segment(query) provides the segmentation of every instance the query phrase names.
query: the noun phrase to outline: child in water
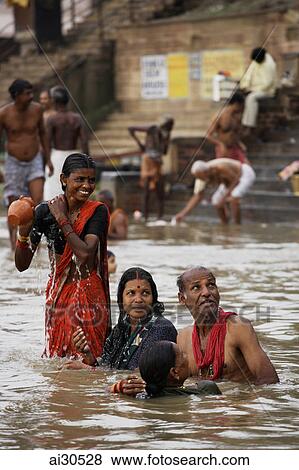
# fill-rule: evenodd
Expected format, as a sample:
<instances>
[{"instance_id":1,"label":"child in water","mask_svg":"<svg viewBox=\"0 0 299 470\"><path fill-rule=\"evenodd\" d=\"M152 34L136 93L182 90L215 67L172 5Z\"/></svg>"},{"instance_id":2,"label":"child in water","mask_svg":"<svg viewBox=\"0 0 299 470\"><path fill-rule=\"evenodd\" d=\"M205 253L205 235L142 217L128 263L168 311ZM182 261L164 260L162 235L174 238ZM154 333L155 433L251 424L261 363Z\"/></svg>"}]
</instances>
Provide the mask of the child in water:
<instances>
[{"instance_id":1,"label":"child in water","mask_svg":"<svg viewBox=\"0 0 299 470\"><path fill-rule=\"evenodd\" d=\"M108 267L108 271L109 275L115 273L117 269L116 259L114 253L111 251L107 250Z\"/></svg>"}]
</instances>

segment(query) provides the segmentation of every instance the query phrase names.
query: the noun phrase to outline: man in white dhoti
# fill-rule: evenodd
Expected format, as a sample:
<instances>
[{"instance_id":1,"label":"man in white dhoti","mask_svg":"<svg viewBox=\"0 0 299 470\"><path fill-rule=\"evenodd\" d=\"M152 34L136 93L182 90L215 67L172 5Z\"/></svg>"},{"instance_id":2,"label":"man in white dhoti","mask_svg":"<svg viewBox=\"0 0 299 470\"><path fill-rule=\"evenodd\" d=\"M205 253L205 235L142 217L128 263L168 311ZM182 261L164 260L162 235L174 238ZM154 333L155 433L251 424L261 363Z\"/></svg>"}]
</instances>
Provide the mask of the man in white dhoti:
<instances>
[{"instance_id":1,"label":"man in white dhoti","mask_svg":"<svg viewBox=\"0 0 299 470\"><path fill-rule=\"evenodd\" d=\"M87 131L81 116L77 113L68 110L67 107L69 100L69 96L64 87L56 86L50 90L51 98L54 104L55 113L48 117L46 125L50 145L52 149L51 154L51 158L54 168L54 172L51 177L47 177L44 187L44 199L49 200L61 193L60 176L63 163L68 155L74 153L81 149L83 153L89 154ZM80 140L80 149L78 145Z\"/></svg>"}]
</instances>

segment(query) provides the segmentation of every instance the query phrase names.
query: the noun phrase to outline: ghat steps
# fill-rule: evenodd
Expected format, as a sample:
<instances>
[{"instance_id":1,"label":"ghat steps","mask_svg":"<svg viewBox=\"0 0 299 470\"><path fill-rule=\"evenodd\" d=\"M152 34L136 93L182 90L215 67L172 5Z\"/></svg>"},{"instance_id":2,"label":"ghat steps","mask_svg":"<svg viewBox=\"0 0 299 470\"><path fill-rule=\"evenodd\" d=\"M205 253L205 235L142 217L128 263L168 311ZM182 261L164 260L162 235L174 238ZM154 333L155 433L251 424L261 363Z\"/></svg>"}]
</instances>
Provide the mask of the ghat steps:
<instances>
[{"instance_id":1,"label":"ghat steps","mask_svg":"<svg viewBox=\"0 0 299 470\"><path fill-rule=\"evenodd\" d=\"M42 53L39 53L33 39L32 40L32 50L25 55L13 55L6 61L0 63L0 107L10 101L7 89L15 78L23 78L29 81L34 85L40 86L45 80L56 76L55 71L59 73L67 68L72 66L78 59L86 56L99 54L102 46L101 42L97 16L93 13L86 18L82 24L76 26L67 33L64 44L47 53L48 60Z\"/></svg>"}]
</instances>

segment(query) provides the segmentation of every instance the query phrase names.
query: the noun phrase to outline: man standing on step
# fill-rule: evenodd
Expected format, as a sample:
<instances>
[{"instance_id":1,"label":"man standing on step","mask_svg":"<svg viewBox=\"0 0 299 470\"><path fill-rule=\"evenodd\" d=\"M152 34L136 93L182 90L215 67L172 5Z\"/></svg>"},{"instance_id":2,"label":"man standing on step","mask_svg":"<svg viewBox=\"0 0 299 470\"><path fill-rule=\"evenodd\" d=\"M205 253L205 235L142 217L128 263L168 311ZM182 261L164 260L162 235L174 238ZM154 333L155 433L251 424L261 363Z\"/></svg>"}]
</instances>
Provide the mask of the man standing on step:
<instances>
[{"instance_id":1,"label":"man standing on step","mask_svg":"<svg viewBox=\"0 0 299 470\"><path fill-rule=\"evenodd\" d=\"M241 224L241 219L240 200L254 183L255 179L255 173L252 167L246 163L242 164L238 161L226 158L219 158L205 162L201 160L194 162L191 168L191 172L195 177L194 193L183 210L178 213L175 217L177 222L181 221L197 204L203 200L206 187L218 185L217 191L212 196L211 203L216 207L221 222L225 224L229 222L229 205L234 223Z\"/></svg>"},{"instance_id":2,"label":"man standing on step","mask_svg":"<svg viewBox=\"0 0 299 470\"><path fill-rule=\"evenodd\" d=\"M46 126L49 142L51 149L51 157L54 167L54 173L46 179L44 191L44 199L49 200L62 193L60 181L60 176L63 164L67 156L78 151L79 146L84 154L89 154L88 140L87 131L80 115L67 109L69 98L68 93L64 87L60 86L56 86L50 89L51 98L53 103L55 112L47 118ZM80 140L80 146L78 145Z\"/></svg>"},{"instance_id":3,"label":"man standing on step","mask_svg":"<svg viewBox=\"0 0 299 470\"><path fill-rule=\"evenodd\" d=\"M209 128L207 136L207 140L208 140L215 145L215 154L216 158L231 158L240 162L250 164L246 155L246 148L244 143L240 140L242 128L241 120L244 109L244 103L245 99L243 93L236 92L220 112L215 115Z\"/></svg>"},{"instance_id":4,"label":"man standing on step","mask_svg":"<svg viewBox=\"0 0 299 470\"><path fill-rule=\"evenodd\" d=\"M149 211L149 204L150 192L152 191L156 192L158 204L158 219L162 219L164 212L164 183L163 176L161 172L162 162L162 158L167 152L170 139L170 135L174 124L174 119L170 117L164 117L160 124L155 124L148 126L133 126L128 128L129 133L137 143L142 152L143 152L142 157L140 173L140 186L144 188L144 207L143 211L145 220L147 220ZM146 137L143 144L135 133L144 133Z\"/></svg>"},{"instance_id":5,"label":"man standing on step","mask_svg":"<svg viewBox=\"0 0 299 470\"><path fill-rule=\"evenodd\" d=\"M33 87L27 80L17 79L11 85L8 90L13 101L0 109L0 139L3 129L6 134L6 151L4 171L4 199L7 206L8 206L21 195L31 196L36 205L43 199L43 192L45 172L44 169L46 164L49 169L49 174L53 174L53 166L50 158L50 154L43 121L43 111L41 105L33 101ZM9 226L11 248L15 250L16 234L16 230Z\"/></svg>"}]
</instances>

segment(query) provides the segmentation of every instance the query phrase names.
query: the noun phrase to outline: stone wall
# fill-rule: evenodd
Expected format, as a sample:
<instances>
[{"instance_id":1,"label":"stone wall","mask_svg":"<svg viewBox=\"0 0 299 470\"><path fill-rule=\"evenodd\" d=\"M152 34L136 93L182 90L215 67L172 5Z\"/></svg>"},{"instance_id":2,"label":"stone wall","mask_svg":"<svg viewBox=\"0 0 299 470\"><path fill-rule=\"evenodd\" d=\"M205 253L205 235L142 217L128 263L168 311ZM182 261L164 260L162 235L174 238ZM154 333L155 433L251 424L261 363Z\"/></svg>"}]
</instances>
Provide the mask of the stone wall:
<instances>
[{"instance_id":1,"label":"stone wall","mask_svg":"<svg viewBox=\"0 0 299 470\"><path fill-rule=\"evenodd\" d=\"M281 13L267 13L259 15L213 19L203 21L193 20L185 21L179 18L153 22L138 26L130 26L122 28L118 32L117 46L115 62L116 82L116 97L124 111L131 111L143 113L152 112L162 113L166 112L175 113L203 109L210 106L212 99L202 99L200 80L189 80L188 86L189 90L187 97L176 99L141 99L141 72L140 61L143 56L154 55L165 55L179 53L187 54L213 50L227 50L232 49L241 51L244 58L244 69L248 65L250 53L253 47L263 44L276 60L278 65L279 76L283 69L283 54L287 52L290 47L295 48L294 42L290 45L287 36L287 32L290 25L287 18Z\"/></svg>"},{"instance_id":2,"label":"stone wall","mask_svg":"<svg viewBox=\"0 0 299 470\"><path fill-rule=\"evenodd\" d=\"M185 8L183 4L185 2L178 2L178 0L109 0L101 3L100 8L101 21L103 26L104 35L106 39L116 39L118 36L118 32L119 28L130 25L138 24L142 24L164 13L165 15L170 16L178 13L180 9L178 4L182 4L181 10L184 11Z\"/></svg>"}]
</instances>

